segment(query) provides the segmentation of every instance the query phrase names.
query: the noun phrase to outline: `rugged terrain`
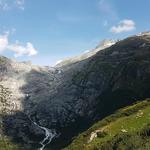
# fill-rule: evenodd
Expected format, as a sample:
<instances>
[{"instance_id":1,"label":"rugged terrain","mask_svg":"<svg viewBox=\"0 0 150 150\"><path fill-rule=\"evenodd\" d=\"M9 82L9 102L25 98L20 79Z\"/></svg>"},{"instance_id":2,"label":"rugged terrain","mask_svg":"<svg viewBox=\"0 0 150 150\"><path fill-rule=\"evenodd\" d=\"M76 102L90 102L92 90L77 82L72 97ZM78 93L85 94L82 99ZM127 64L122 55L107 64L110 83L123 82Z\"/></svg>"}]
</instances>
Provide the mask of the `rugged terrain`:
<instances>
[{"instance_id":1,"label":"rugged terrain","mask_svg":"<svg viewBox=\"0 0 150 150\"><path fill-rule=\"evenodd\" d=\"M46 130L50 135L57 134L53 138L48 139L47 143L52 140L51 144L47 145L47 149L61 149L67 146L77 134L87 129L96 122L111 114L121 108L132 104L139 100L143 100L150 97L149 87L150 89L150 33L146 32L138 35L133 36L115 43L111 42L105 46L100 45L94 50L88 54L63 61L55 67L39 67L26 62L19 63L2 56L0 58L0 122L1 126L0 131L0 142L4 150L18 149L33 150L42 147L41 143L45 137Z\"/></svg>"},{"instance_id":2,"label":"rugged terrain","mask_svg":"<svg viewBox=\"0 0 150 150\"><path fill-rule=\"evenodd\" d=\"M79 149L86 150L130 150L128 149L135 150L149 150L150 146L150 99L146 99L145 101L139 102L132 105L119 110L110 116L96 123L90 128L85 132L81 134L76 138L74 140L71 145L64 149L67 150L75 150Z\"/></svg>"}]
</instances>

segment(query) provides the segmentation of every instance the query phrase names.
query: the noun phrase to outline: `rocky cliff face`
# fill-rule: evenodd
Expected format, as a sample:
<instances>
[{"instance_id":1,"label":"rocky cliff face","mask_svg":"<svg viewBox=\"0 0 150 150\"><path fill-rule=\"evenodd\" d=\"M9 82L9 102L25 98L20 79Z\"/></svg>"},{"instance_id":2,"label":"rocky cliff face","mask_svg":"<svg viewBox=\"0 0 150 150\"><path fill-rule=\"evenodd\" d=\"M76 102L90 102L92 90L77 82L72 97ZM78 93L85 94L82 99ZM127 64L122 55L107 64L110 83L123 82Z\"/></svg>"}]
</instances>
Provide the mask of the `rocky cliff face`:
<instances>
[{"instance_id":1,"label":"rocky cliff face","mask_svg":"<svg viewBox=\"0 0 150 150\"><path fill-rule=\"evenodd\" d=\"M139 99L150 97L149 87L150 89L150 35L146 33L124 39L126 40L119 41L115 44L111 44L103 49L98 46L95 54L89 54L89 57L79 57L52 68L53 67L42 67L36 66L26 63L19 63L1 56L0 61L0 110L4 127L3 132L8 136L10 136L18 142L23 143L26 149L31 149L32 145L39 147L38 143L41 141L44 135L44 131L35 124L34 122L41 126L56 130L58 136L55 140L59 142L59 146L54 142L52 146L59 149L67 143L77 133L89 127L90 124L110 114L117 109L132 103Z\"/></svg>"}]
</instances>

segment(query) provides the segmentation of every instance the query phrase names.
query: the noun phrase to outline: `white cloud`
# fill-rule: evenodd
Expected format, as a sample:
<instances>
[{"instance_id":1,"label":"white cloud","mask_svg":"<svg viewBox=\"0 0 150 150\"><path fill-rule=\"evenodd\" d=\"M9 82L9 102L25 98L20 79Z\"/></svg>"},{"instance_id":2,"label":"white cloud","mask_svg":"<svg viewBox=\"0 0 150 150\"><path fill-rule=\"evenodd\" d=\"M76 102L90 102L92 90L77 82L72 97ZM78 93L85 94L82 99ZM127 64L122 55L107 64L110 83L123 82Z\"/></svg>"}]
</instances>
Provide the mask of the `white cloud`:
<instances>
[{"instance_id":1,"label":"white cloud","mask_svg":"<svg viewBox=\"0 0 150 150\"><path fill-rule=\"evenodd\" d=\"M7 49L16 53L13 55L16 57L19 57L25 55L30 56L38 54L37 53L37 51L32 44L33 43L28 42L27 44L26 42L26 46L23 46L18 43L12 44L7 46Z\"/></svg>"},{"instance_id":2,"label":"white cloud","mask_svg":"<svg viewBox=\"0 0 150 150\"><path fill-rule=\"evenodd\" d=\"M0 10L1 10L5 11L14 9L18 8L19 9L24 10L25 0L0 0Z\"/></svg>"},{"instance_id":3,"label":"white cloud","mask_svg":"<svg viewBox=\"0 0 150 150\"><path fill-rule=\"evenodd\" d=\"M114 20L118 19L118 15L112 3L111 4L109 0L100 0L99 3L99 8L101 12L106 16L104 17L108 17L109 19L113 19Z\"/></svg>"},{"instance_id":4,"label":"white cloud","mask_svg":"<svg viewBox=\"0 0 150 150\"><path fill-rule=\"evenodd\" d=\"M0 10L8 10L9 8L8 3L6 1L2 0L0 0Z\"/></svg>"},{"instance_id":5,"label":"white cloud","mask_svg":"<svg viewBox=\"0 0 150 150\"><path fill-rule=\"evenodd\" d=\"M134 21L132 20L126 19L121 21L118 23L119 24L110 28L110 32L115 33L119 33L132 31L132 30L136 29L136 25Z\"/></svg>"},{"instance_id":6,"label":"white cloud","mask_svg":"<svg viewBox=\"0 0 150 150\"><path fill-rule=\"evenodd\" d=\"M10 44L8 39L9 33L9 32L5 33L4 35L0 35L0 52L6 51L7 50L11 51L15 53L14 55L15 57L24 56L24 55L29 56L36 55L38 53L36 49L34 47L32 43L28 42L27 41L26 46L21 45L17 40L16 43L12 44Z\"/></svg>"},{"instance_id":7,"label":"white cloud","mask_svg":"<svg viewBox=\"0 0 150 150\"><path fill-rule=\"evenodd\" d=\"M0 52L4 51L7 47L8 43L8 33L3 34L5 35L0 35Z\"/></svg>"},{"instance_id":8,"label":"white cloud","mask_svg":"<svg viewBox=\"0 0 150 150\"><path fill-rule=\"evenodd\" d=\"M16 6L21 9L24 10L24 6L25 2L24 0L15 0Z\"/></svg>"}]
</instances>

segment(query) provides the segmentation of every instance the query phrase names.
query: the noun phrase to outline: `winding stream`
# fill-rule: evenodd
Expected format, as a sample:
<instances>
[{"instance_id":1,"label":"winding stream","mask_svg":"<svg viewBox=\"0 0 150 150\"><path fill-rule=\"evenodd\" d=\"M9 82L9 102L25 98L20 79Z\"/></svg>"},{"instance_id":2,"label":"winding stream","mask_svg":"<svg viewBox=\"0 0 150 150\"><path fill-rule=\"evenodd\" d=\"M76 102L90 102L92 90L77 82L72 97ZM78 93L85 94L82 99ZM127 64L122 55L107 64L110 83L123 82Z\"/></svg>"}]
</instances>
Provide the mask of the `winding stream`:
<instances>
[{"instance_id":1,"label":"winding stream","mask_svg":"<svg viewBox=\"0 0 150 150\"><path fill-rule=\"evenodd\" d=\"M47 144L49 144L52 140L53 138L57 136L57 134L55 130L54 129L50 129L43 127L39 125L35 122L31 120L31 117L30 119L34 124L35 125L39 127L40 128L45 131L45 137L41 142L40 140L41 148L40 146L39 150L43 150Z\"/></svg>"}]
</instances>

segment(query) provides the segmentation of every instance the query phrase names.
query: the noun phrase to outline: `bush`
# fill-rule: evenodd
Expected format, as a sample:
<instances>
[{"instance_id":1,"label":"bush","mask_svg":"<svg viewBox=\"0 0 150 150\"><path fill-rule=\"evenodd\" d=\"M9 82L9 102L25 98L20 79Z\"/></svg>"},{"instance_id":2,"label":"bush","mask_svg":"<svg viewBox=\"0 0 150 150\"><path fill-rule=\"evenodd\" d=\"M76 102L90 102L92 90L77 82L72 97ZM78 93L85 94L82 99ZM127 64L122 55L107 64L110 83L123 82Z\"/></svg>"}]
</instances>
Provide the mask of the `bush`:
<instances>
[{"instance_id":1,"label":"bush","mask_svg":"<svg viewBox=\"0 0 150 150\"><path fill-rule=\"evenodd\" d=\"M99 131L98 133L97 131L97 136L98 138L102 138L106 136L108 134L104 131Z\"/></svg>"}]
</instances>

